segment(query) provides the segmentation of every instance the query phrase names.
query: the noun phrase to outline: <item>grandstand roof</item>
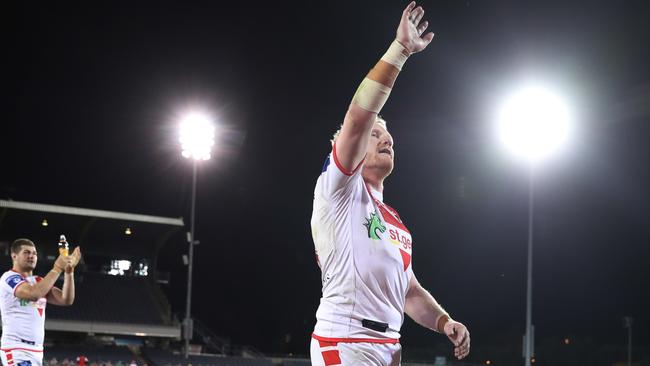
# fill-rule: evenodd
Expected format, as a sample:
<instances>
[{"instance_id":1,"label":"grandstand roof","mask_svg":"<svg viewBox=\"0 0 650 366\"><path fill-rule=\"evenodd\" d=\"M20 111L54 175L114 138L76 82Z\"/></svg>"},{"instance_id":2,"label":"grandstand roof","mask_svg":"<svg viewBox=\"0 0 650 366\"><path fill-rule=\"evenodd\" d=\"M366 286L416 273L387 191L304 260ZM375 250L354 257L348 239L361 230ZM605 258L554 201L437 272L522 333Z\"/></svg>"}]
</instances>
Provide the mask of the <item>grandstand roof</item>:
<instances>
[{"instance_id":1,"label":"grandstand roof","mask_svg":"<svg viewBox=\"0 0 650 366\"><path fill-rule=\"evenodd\" d=\"M168 242L184 242L183 238L177 234L184 225L183 219L112 211L6 200L0 200L0 248L4 247L7 254L9 243L20 236L32 239L37 245L42 261L51 261L57 253L59 235L64 233L72 246L83 245L84 267L101 272L107 258L134 259L151 258L149 273L155 273L158 252ZM78 294L75 306L68 308L51 307L45 329L78 332L119 334L178 338L181 334L179 325L170 323L170 314L165 309L169 306L161 294L156 294L155 283L142 277L122 278L104 275L86 273L77 279ZM127 226L131 231L130 236L125 233ZM136 302L138 306L128 306ZM102 256L101 260L93 259ZM48 225L43 225L45 219Z\"/></svg>"},{"instance_id":2,"label":"grandstand roof","mask_svg":"<svg viewBox=\"0 0 650 366\"><path fill-rule=\"evenodd\" d=\"M39 248L47 254L55 252L59 234L65 234L72 246L82 245L86 254L100 254L109 252L113 255L126 256L153 257L170 239L176 233L185 225L182 217L175 218L123 212L26 202L6 200L0 200L0 245L13 241L16 237L27 237L38 243L52 243ZM183 241L182 237L174 237L174 241ZM125 234L126 227L130 229L131 235ZM43 220L47 220L47 226L43 225Z\"/></svg>"}]
</instances>

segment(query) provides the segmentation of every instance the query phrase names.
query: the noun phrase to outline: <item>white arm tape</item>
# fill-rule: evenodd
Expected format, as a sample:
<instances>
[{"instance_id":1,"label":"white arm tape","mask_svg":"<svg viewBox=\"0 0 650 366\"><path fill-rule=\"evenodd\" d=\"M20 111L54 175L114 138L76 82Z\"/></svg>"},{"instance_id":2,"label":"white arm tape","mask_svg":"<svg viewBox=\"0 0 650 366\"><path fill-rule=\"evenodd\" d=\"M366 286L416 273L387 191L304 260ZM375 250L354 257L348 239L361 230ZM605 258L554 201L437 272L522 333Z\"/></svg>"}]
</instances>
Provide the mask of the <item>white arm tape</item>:
<instances>
[{"instance_id":1,"label":"white arm tape","mask_svg":"<svg viewBox=\"0 0 650 366\"><path fill-rule=\"evenodd\" d=\"M364 79L359 86L352 100L353 103L365 110L370 112L379 113L390 95L391 88L368 78L364 78Z\"/></svg>"},{"instance_id":2,"label":"white arm tape","mask_svg":"<svg viewBox=\"0 0 650 366\"><path fill-rule=\"evenodd\" d=\"M408 58L410 52L396 40L394 40L389 48L386 53L382 56L381 60L390 64L394 66L401 71L404 64Z\"/></svg>"}]
</instances>

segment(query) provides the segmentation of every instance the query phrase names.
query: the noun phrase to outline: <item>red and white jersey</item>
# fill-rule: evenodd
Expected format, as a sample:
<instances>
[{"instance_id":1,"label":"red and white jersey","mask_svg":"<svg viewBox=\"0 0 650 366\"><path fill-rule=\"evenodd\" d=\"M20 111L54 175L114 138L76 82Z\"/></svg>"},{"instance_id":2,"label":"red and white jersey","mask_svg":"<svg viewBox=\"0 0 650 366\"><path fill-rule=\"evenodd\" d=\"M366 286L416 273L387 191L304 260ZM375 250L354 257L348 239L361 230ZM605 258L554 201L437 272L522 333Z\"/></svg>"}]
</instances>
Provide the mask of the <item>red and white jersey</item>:
<instances>
[{"instance_id":1,"label":"red and white jersey","mask_svg":"<svg viewBox=\"0 0 650 366\"><path fill-rule=\"evenodd\" d=\"M46 298L41 298L36 301L23 300L15 296L15 292L18 287L36 283L42 279L38 276L34 276L24 277L20 274L12 270L4 273L0 278L0 308L2 320L2 336L0 342L1 350L14 349L20 349L41 352L43 348Z\"/></svg>"},{"instance_id":2,"label":"red and white jersey","mask_svg":"<svg viewBox=\"0 0 650 366\"><path fill-rule=\"evenodd\" d=\"M346 171L337 160L336 145L326 161L315 188L311 227L318 262L322 272L322 297L316 315L317 320L313 337L325 341L345 341L396 342L400 336L399 332L404 318L404 305L410 279L413 274L411 265L412 241L411 235L395 210L383 203L383 195L366 185L361 175L362 163L352 172Z\"/></svg>"}]
</instances>

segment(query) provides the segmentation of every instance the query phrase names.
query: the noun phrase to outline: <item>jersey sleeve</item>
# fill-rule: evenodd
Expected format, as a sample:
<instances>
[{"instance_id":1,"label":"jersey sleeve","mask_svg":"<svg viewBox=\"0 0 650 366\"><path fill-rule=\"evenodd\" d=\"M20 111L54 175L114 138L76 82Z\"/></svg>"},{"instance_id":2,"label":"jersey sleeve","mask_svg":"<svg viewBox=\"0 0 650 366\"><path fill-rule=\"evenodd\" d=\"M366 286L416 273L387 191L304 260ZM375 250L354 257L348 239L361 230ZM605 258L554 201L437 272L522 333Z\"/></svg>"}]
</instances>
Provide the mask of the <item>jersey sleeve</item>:
<instances>
[{"instance_id":1,"label":"jersey sleeve","mask_svg":"<svg viewBox=\"0 0 650 366\"><path fill-rule=\"evenodd\" d=\"M12 272L7 272L2 276L2 280L0 284L3 292L8 292L14 295L17 288L21 284L27 281L19 274Z\"/></svg>"},{"instance_id":2,"label":"jersey sleeve","mask_svg":"<svg viewBox=\"0 0 650 366\"><path fill-rule=\"evenodd\" d=\"M326 198L333 198L350 192L348 188L355 180L360 179L361 168L365 160L363 160L351 171L344 168L338 159L336 145L334 143L332 151L328 156L326 160L321 173L322 185L320 193Z\"/></svg>"},{"instance_id":3,"label":"jersey sleeve","mask_svg":"<svg viewBox=\"0 0 650 366\"><path fill-rule=\"evenodd\" d=\"M343 241L336 237L335 232L343 231L345 235L350 235L348 231L340 229L346 223L354 197L364 187L361 172L363 161L352 171L347 171L338 160L335 143L331 152L325 161L321 174L318 179L314 193L314 209L312 215L311 227L319 266L325 262L337 245Z\"/></svg>"}]
</instances>

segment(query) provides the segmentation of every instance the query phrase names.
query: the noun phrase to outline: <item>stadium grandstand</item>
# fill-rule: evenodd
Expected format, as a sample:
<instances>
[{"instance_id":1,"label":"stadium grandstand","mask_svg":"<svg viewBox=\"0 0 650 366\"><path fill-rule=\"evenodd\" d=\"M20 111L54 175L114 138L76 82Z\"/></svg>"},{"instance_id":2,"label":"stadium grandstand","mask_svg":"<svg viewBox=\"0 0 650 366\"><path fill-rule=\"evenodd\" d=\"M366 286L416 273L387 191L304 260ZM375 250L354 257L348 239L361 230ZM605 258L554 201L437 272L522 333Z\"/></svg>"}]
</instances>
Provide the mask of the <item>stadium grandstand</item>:
<instances>
[{"instance_id":1,"label":"stadium grandstand","mask_svg":"<svg viewBox=\"0 0 650 366\"><path fill-rule=\"evenodd\" d=\"M111 366L268 366L276 365L293 366L311 365L308 356L294 357L288 355L266 356L250 346L233 345L227 337L219 335L198 319L194 319L193 333L188 358L183 353L183 329L180 315L174 313L164 287L170 280L170 272L159 268L160 259L170 252L169 248L187 245L184 219L121 212L5 200L0 200L0 257L3 272L11 267L10 246L12 241L20 237L28 237L36 243L40 258L35 273L44 276L58 254L58 239L60 234L65 234L73 247L82 246L83 258L75 274L76 298L72 307L47 306L44 366L100 365ZM440 358L430 363L402 363L406 366L445 365L470 365ZM81 358L88 359L86 363L78 363ZM186 309L176 309L179 314Z\"/></svg>"}]
</instances>

